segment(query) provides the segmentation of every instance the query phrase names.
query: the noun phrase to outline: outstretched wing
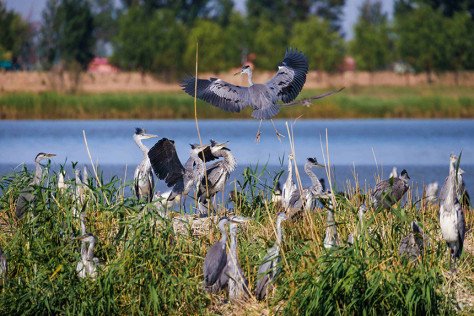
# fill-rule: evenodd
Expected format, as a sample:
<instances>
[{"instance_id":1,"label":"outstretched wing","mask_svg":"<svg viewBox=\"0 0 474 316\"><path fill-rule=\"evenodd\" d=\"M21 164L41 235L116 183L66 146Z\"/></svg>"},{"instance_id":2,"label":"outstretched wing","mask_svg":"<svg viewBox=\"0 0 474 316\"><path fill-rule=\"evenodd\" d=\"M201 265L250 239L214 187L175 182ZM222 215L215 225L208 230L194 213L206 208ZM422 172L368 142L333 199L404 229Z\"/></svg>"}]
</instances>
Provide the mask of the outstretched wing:
<instances>
[{"instance_id":1,"label":"outstretched wing","mask_svg":"<svg viewBox=\"0 0 474 316\"><path fill-rule=\"evenodd\" d=\"M308 71L308 63L307 58L304 53L300 52L296 49L290 48L290 50L287 49L283 62L279 63L279 70L275 76L264 84L268 88L277 92L278 99L286 103L293 101L298 95L302 89L306 81L306 75Z\"/></svg>"},{"instance_id":2,"label":"outstretched wing","mask_svg":"<svg viewBox=\"0 0 474 316\"><path fill-rule=\"evenodd\" d=\"M196 96L200 99L224 110L230 112L239 112L249 104L249 96L248 87L242 87L230 84L220 79L212 78L210 80L204 79L197 79L197 91ZM195 93L196 77L187 75L185 79L182 80L181 85L182 89L191 96L194 97Z\"/></svg>"},{"instance_id":3,"label":"outstretched wing","mask_svg":"<svg viewBox=\"0 0 474 316\"><path fill-rule=\"evenodd\" d=\"M149 150L148 155L153 169L158 178L165 181L169 188L173 186L180 180L181 180L184 174L184 168L179 159L177 155L175 146L173 141L166 138L162 138Z\"/></svg>"},{"instance_id":4,"label":"outstretched wing","mask_svg":"<svg viewBox=\"0 0 474 316\"><path fill-rule=\"evenodd\" d=\"M339 92L343 90L346 87L342 87L342 88L329 92L315 96L294 101L289 103L281 104L280 107L292 106L298 104L310 105L311 101L313 100L320 99L325 97Z\"/></svg>"}]
</instances>

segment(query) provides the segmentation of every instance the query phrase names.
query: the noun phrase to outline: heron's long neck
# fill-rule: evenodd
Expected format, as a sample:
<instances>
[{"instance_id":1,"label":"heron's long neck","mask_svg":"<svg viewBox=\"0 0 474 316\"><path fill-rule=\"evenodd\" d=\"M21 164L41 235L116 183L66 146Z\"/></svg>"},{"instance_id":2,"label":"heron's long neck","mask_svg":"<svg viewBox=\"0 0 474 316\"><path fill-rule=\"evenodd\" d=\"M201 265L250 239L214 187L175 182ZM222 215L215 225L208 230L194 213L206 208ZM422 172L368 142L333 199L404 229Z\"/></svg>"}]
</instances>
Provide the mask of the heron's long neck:
<instances>
[{"instance_id":1,"label":"heron's long neck","mask_svg":"<svg viewBox=\"0 0 474 316\"><path fill-rule=\"evenodd\" d=\"M84 219L81 219L81 225L82 235L85 235L86 233L86 227Z\"/></svg>"},{"instance_id":2,"label":"heron's long neck","mask_svg":"<svg viewBox=\"0 0 474 316\"><path fill-rule=\"evenodd\" d=\"M35 160L35 164L36 170L35 175L33 180L33 184L38 185L39 185L42 175L42 169L40 165L39 160Z\"/></svg>"},{"instance_id":3,"label":"heron's long neck","mask_svg":"<svg viewBox=\"0 0 474 316\"><path fill-rule=\"evenodd\" d=\"M445 200L444 201L445 204L450 205L454 205L455 201L456 199L457 201L456 186L456 171L455 169L450 167L450 170L448 178L448 184L447 182L448 188L448 193Z\"/></svg>"},{"instance_id":4,"label":"heron's long neck","mask_svg":"<svg viewBox=\"0 0 474 316\"><path fill-rule=\"evenodd\" d=\"M139 137L134 137L134 140L138 147L142 150L144 158L145 156L146 158L149 150L142 142L141 139L137 138Z\"/></svg>"},{"instance_id":5,"label":"heron's long neck","mask_svg":"<svg viewBox=\"0 0 474 316\"><path fill-rule=\"evenodd\" d=\"M282 235L281 222L283 222L279 219L277 219L277 226L276 228L277 232L277 236L276 241L278 245L280 245L282 240Z\"/></svg>"},{"instance_id":6,"label":"heron's long neck","mask_svg":"<svg viewBox=\"0 0 474 316\"><path fill-rule=\"evenodd\" d=\"M86 246L87 242L86 241L82 241L81 253L81 257L83 261L86 261L88 259L87 250L87 244Z\"/></svg>"},{"instance_id":7,"label":"heron's long neck","mask_svg":"<svg viewBox=\"0 0 474 316\"><path fill-rule=\"evenodd\" d=\"M219 223L218 226L219 230L220 230L222 235L220 241L221 242L223 242L225 244L227 240L227 232L225 228L225 224L223 223Z\"/></svg>"},{"instance_id":8,"label":"heron's long neck","mask_svg":"<svg viewBox=\"0 0 474 316\"><path fill-rule=\"evenodd\" d=\"M199 175L200 179L203 175L204 177L205 167L204 162L199 158L198 153L197 153L193 150L191 150L190 157L193 161L195 164L196 171L197 175Z\"/></svg>"},{"instance_id":9,"label":"heron's long neck","mask_svg":"<svg viewBox=\"0 0 474 316\"><path fill-rule=\"evenodd\" d=\"M91 241L87 252L87 258L88 260L92 260L94 255L95 241L95 239Z\"/></svg>"},{"instance_id":10,"label":"heron's long neck","mask_svg":"<svg viewBox=\"0 0 474 316\"><path fill-rule=\"evenodd\" d=\"M320 182L315 174L312 170L311 165L310 163L306 163L305 166L305 170L306 174L310 177L312 184L312 189L319 193L322 193L322 186Z\"/></svg>"},{"instance_id":11,"label":"heron's long neck","mask_svg":"<svg viewBox=\"0 0 474 316\"><path fill-rule=\"evenodd\" d=\"M249 72L247 72L249 84L250 86L254 85L254 84L252 80L252 72L250 69Z\"/></svg>"},{"instance_id":12,"label":"heron's long neck","mask_svg":"<svg viewBox=\"0 0 474 316\"><path fill-rule=\"evenodd\" d=\"M237 261L237 234L231 227L230 232L231 238L230 251L233 261Z\"/></svg>"},{"instance_id":13,"label":"heron's long neck","mask_svg":"<svg viewBox=\"0 0 474 316\"><path fill-rule=\"evenodd\" d=\"M230 152L226 150L222 150L222 155L224 159L224 166L227 170L230 173L234 171L236 167L237 163L237 162L234 155Z\"/></svg>"}]
</instances>

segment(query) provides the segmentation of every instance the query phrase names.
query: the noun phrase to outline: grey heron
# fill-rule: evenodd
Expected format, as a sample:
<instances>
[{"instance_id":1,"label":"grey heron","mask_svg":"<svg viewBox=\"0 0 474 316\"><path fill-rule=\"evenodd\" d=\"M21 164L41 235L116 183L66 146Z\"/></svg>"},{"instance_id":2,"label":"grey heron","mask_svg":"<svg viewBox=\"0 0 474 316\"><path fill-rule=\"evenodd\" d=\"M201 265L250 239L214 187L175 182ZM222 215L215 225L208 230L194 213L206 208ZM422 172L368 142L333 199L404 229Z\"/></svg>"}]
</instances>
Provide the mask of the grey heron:
<instances>
[{"instance_id":1,"label":"grey heron","mask_svg":"<svg viewBox=\"0 0 474 316\"><path fill-rule=\"evenodd\" d=\"M0 248L0 277L1 279L5 279L7 277L8 271L8 264L6 256L1 247Z\"/></svg>"},{"instance_id":2,"label":"grey heron","mask_svg":"<svg viewBox=\"0 0 474 316\"><path fill-rule=\"evenodd\" d=\"M267 294L270 288L271 282L276 279L280 272L281 268L278 266L281 261L280 252L280 247L282 240L282 234L281 223L289 218L285 213L281 212L277 215L276 227L277 235L275 244L269 249L264 257L260 266L258 270L258 279L255 290L256 295L259 300L263 299Z\"/></svg>"},{"instance_id":3,"label":"grey heron","mask_svg":"<svg viewBox=\"0 0 474 316\"><path fill-rule=\"evenodd\" d=\"M229 218L233 221L229 224L230 237L231 241L230 246L230 250L227 256L227 262L218 280L213 288L213 292L217 292L226 288L227 286L229 293L229 298L234 299L244 299L249 297L248 282L243 273L238 261L237 248L237 244L238 224L247 222L254 219L240 216L233 216Z\"/></svg>"},{"instance_id":4,"label":"grey heron","mask_svg":"<svg viewBox=\"0 0 474 316\"><path fill-rule=\"evenodd\" d=\"M79 237L73 238L82 241L81 255L81 261L78 263L76 271L78 272L79 277L84 278L89 276L95 279L97 275L97 267L100 263L98 258L94 256L94 250L96 242L96 238L91 233L86 233ZM89 246L86 250L86 245L87 241L89 244Z\"/></svg>"},{"instance_id":5,"label":"grey heron","mask_svg":"<svg viewBox=\"0 0 474 316\"><path fill-rule=\"evenodd\" d=\"M182 165L178 157L175 146L173 141L166 138L162 138L149 150L148 155L153 169L156 175L160 180L164 180L168 186L173 188L170 192L163 194L166 198L166 202L173 201L178 197L179 201L189 193L192 188L200 184L205 174L205 165L203 160L210 161L216 158L209 151L204 150L210 146L206 145L202 146L195 144L191 144L190 157L185 164L185 166Z\"/></svg>"},{"instance_id":6,"label":"grey heron","mask_svg":"<svg viewBox=\"0 0 474 316\"><path fill-rule=\"evenodd\" d=\"M317 158L315 157L313 158L308 158L305 164L304 169L306 173L309 177L311 179L312 185L307 187L303 187L303 189L294 191L291 197L289 204L289 208L296 208L300 209L304 207L307 210L311 210L315 208L316 202L315 197L323 193L321 184L317 177L312 170L313 167L318 167L325 168L325 166L318 163Z\"/></svg>"},{"instance_id":7,"label":"grey heron","mask_svg":"<svg viewBox=\"0 0 474 316\"><path fill-rule=\"evenodd\" d=\"M274 203L277 207L281 207L282 203L282 190L280 181L279 180L276 184L276 186L272 194L271 199L272 203Z\"/></svg>"},{"instance_id":8,"label":"grey heron","mask_svg":"<svg viewBox=\"0 0 474 316\"><path fill-rule=\"evenodd\" d=\"M55 156L55 154L48 154L40 152L35 158L35 163L36 171L33 179L29 183L27 187L23 188L17 200L15 215L16 221L20 220L23 216L29 205L35 200L35 196L31 193L34 189L33 186L39 186L42 176L42 169L40 163L40 161L46 158Z\"/></svg>"},{"instance_id":9,"label":"grey heron","mask_svg":"<svg viewBox=\"0 0 474 316\"><path fill-rule=\"evenodd\" d=\"M211 146L209 147L211 153L214 158L224 158L210 165L206 171L206 176L202 178L200 189L198 192L198 198L203 204L205 199L211 199L219 192L223 190L231 174L235 169L237 165L237 162L234 156L229 149L225 146L229 143L219 143L212 139L210 140ZM208 214L200 214L204 216Z\"/></svg>"},{"instance_id":10,"label":"grey heron","mask_svg":"<svg viewBox=\"0 0 474 316\"><path fill-rule=\"evenodd\" d=\"M440 202L439 218L442 235L448 246L450 253L449 264L452 271L456 271L456 259L460 257L462 253L463 246L466 230L466 225L464 215L457 196L457 187L456 183L457 177L457 169L454 165L458 159L455 155L450 156L449 174L445 183L446 185L444 193L444 197ZM454 263L453 269L451 266L452 259Z\"/></svg>"},{"instance_id":11,"label":"grey heron","mask_svg":"<svg viewBox=\"0 0 474 316\"><path fill-rule=\"evenodd\" d=\"M374 191L371 196L371 199L374 205L374 208L377 209L383 205L383 209L390 209L392 205L396 203L402 199L404 195L409 189L408 179L410 179L406 170L404 168L398 178L390 177L389 179L383 180L377 183Z\"/></svg>"},{"instance_id":12,"label":"grey heron","mask_svg":"<svg viewBox=\"0 0 474 316\"><path fill-rule=\"evenodd\" d=\"M456 180L456 193L458 200L461 205L461 206L468 205L469 205L470 201L469 196L466 190L465 189L465 184L462 175L466 172L459 167L458 166L458 170ZM448 187L447 183L449 176L448 174L448 177L446 177L440 192L439 200L441 204L446 197L448 192Z\"/></svg>"},{"instance_id":13,"label":"grey heron","mask_svg":"<svg viewBox=\"0 0 474 316\"><path fill-rule=\"evenodd\" d=\"M409 234L402 239L400 243L399 256L407 256L410 261L414 262L419 256L423 257L425 252L425 247L429 249L429 242L427 237L418 225L416 221L411 221L411 230Z\"/></svg>"},{"instance_id":14,"label":"grey heron","mask_svg":"<svg viewBox=\"0 0 474 316\"><path fill-rule=\"evenodd\" d=\"M221 233L221 239L213 244L210 248L205 257L203 268L204 279L203 286L205 291L209 292L213 292L221 289L221 286L214 285L217 282L219 282L221 275L225 268L227 264L227 255L226 250L227 232L225 226L227 224L234 222L234 221L225 216L220 218L218 223L218 227Z\"/></svg>"},{"instance_id":15,"label":"grey heron","mask_svg":"<svg viewBox=\"0 0 474 316\"><path fill-rule=\"evenodd\" d=\"M278 71L275 76L263 84L254 84L252 80L252 71L249 66L245 66L235 75L242 74L248 74L249 87L243 87L231 84L220 79L215 78L205 79L197 79L197 84L195 76L187 76L182 82L181 86L186 93L193 97L195 96L200 99L224 110L230 112L239 112L248 106L254 109L251 116L260 120L260 125L263 119L271 119L280 111L280 105L275 104L279 101L287 103L293 101L298 95L302 89L306 81L306 75L308 71L308 62L304 53L300 52L296 49L291 48L287 49L283 61L278 64ZM257 135L257 140L259 140L260 130ZM195 86L198 87L195 94ZM280 135L277 130L277 135L282 136Z\"/></svg>"},{"instance_id":16,"label":"grey heron","mask_svg":"<svg viewBox=\"0 0 474 316\"><path fill-rule=\"evenodd\" d=\"M154 189L154 178L150 161L148 154L149 150L142 142L143 139L158 137L157 135L147 134L145 128L136 128L135 134L133 136L134 141L143 153L143 158L140 164L136 167L134 175L134 192L139 200L145 198L147 202L151 202L153 197Z\"/></svg>"},{"instance_id":17,"label":"grey heron","mask_svg":"<svg viewBox=\"0 0 474 316\"><path fill-rule=\"evenodd\" d=\"M288 209L290 201L292 195L297 189L295 182L293 180L293 166L294 156L292 153L288 154L288 175L286 180L283 186L282 193L282 206L284 210Z\"/></svg>"}]
</instances>

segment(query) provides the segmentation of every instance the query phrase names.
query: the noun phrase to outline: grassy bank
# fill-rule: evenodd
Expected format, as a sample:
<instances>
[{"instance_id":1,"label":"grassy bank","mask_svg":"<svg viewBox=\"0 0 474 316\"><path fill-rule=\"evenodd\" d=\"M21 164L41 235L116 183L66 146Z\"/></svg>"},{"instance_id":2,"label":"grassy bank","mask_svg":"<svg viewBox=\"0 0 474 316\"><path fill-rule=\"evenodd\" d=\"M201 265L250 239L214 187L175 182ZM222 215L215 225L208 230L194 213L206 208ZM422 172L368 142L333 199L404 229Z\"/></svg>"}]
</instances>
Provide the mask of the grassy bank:
<instances>
[{"instance_id":1,"label":"grassy bank","mask_svg":"<svg viewBox=\"0 0 474 316\"><path fill-rule=\"evenodd\" d=\"M280 313L285 315L306 314L432 314L473 313L472 300L474 296L474 258L466 248L460 260L457 274L451 275L448 271L447 247L440 234L436 206L409 202L402 207L394 206L391 212L367 213L365 225L352 247L345 242L349 233L357 230L357 208L363 197L359 188L345 188L346 198L338 196L335 211L340 247L328 251L323 246L326 224L326 213L324 209L284 223L285 242L282 247L282 271L275 290L266 301L257 302L253 296L248 302L227 302L224 295L210 295L202 292L202 269L203 259L211 244L220 237L213 218L196 220L177 215L161 218L150 208L143 207L133 198L125 198L123 192L131 187L116 177L101 186L90 179L85 206L75 204L69 191L61 192L56 187L57 175L51 170L35 193L37 197L34 209L18 224L13 219L16 200L31 174L22 171L3 176L0 182L0 222L0 244L9 261L9 273L1 287L0 314L183 314L224 314L241 315L245 312L257 314ZM273 183L262 183L256 170L246 169L243 181L235 185L242 194L234 206L235 213L255 218L254 222L243 226L239 236L239 262L252 290L256 284L258 267L264 255L275 239L274 220L279 208L270 202ZM78 278L75 268L80 256L80 242L71 238L80 235L79 219L72 214L75 206L87 214L87 230L97 237L96 256L103 262L96 280ZM413 266L398 254L400 240L407 234L411 220L417 220L429 236L431 245L421 263ZM467 215L467 227L473 227L474 219L471 211ZM420 200L409 191L407 201ZM472 243L472 230L466 236L466 243Z\"/></svg>"},{"instance_id":2,"label":"grassy bank","mask_svg":"<svg viewBox=\"0 0 474 316\"><path fill-rule=\"evenodd\" d=\"M456 87L425 86L421 87L355 87L347 88L338 94L314 102L313 106L307 108L300 105L282 109L276 118L295 118L301 115L306 119L313 118L474 118L474 93L472 87ZM116 93L68 95L52 93L9 93L0 95L0 119L176 119L188 119L194 117L194 100L183 92L149 93ZM198 116L203 119L216 118L221 119L236 118L240 119L249 118L252 110L248 109L240 113L229 113L198 100ZM304 90L298 98L307 97L329 91L327 90Z\"/></svg>"}]
</instances>

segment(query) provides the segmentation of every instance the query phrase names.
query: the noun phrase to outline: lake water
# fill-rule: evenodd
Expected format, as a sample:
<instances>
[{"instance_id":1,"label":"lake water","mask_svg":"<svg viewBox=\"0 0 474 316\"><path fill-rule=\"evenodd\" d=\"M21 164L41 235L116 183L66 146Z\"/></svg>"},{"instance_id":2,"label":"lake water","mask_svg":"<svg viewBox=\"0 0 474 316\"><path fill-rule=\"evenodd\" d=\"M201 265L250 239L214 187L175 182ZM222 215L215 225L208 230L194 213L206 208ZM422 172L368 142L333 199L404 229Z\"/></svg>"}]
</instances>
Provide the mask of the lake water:
<instances>
[{"instance_id":1,"label":"lake water","mask_svg":"<svg viewBox=\"0 0 474 316\"><path fill-rule=\"evenodd\" d=\"M347 180L354 184L354 168L360 184L374 186L377 170L386 179L393 166L397 166L399 172L406 168L412 180L412 184L422 190L421 184L436 181L441 185L448 172L449 153L462 154L461 167L467 172L464 176L468 191L472 192L474 188L474 120L382 120L301 120L297 121L275 120L276 127L283 135L288 135L287 126L293 130L296 156L304 185L309 185L310 181L304 174L302 167L307 157L317 157L319 162L324 162L322 148L327 159L325 150L327 130L331 166L335 169L336 182L340 190ZM199 143L195 120L73 120L41 121L0 121L0 175L22 168L21 164L26 163L29 168L33 168L33 159L39 151L58 155L52 159L53 170L59 170L60 164L66 164L69 170L72 162L91 165L84 141L84 130L93 161L98 163L106 178L116 175L123 179L127 169L127 179L133 178L133 171L142 158L141 152L132 139L135 127L145 127L149 133L174 140L180 158L183 164L189 156L189 143ZM238 160L238 169L231 179L240 178L244 167L268 164L269 174L264 178L268 180L272 175L281 170L281 160L284 159L283 169L287 168L287 154L291 151L288 136L279 143L272 125L269 121L263 121L261 140L258 145L254 140L259 124L258 120L199 120L199 127L202 141L207 142L211 138L221 141L229 141L229 147ZM159 139L153 138L143 142L150 148ZM320 177L326 177L323 169L315 169ZM163 190L166 186L159 182L158 189Z\"/></svg>"}]
</instances>

